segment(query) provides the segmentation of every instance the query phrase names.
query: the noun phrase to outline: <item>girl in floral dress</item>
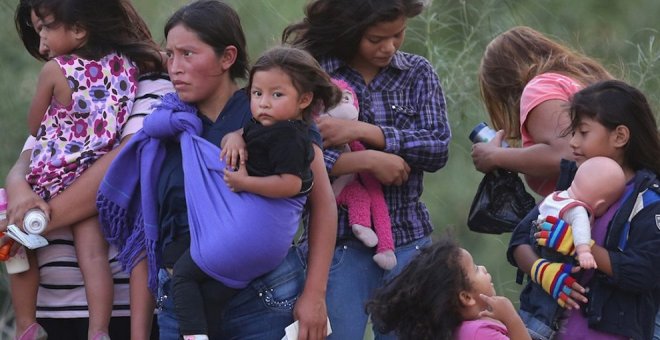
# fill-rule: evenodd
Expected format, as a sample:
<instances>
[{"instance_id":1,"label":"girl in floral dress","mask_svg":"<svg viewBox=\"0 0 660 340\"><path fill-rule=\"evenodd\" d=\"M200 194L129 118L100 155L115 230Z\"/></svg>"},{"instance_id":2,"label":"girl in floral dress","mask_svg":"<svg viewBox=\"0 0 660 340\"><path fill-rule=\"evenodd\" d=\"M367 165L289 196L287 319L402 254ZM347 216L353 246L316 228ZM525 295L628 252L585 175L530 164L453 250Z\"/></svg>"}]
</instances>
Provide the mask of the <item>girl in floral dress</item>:
<instances>
[{"instance_id":1,"label":"girl in floral dress","mask_svg":"<svg viewBox=\"0 0 660 340\"><path fill-rule=\"evenodd\" d=\"M42 68L28 116L30 134L36 138L27 179L34 191L47 201L70 186L93 162L119 145L121 132L131 111L136 92L139 69L160 62L158 52L143 39L136 25L132 25L131 14L120 0L75 0L51 1L37 0L32 3L33 12L40 24L35 27L40 38L40 52L50 60ZM85 283L85 291L89 307L88 339L109 339L108 328L112 310L113 284L108 258L108 246L101 232L98 218L95 216L72 226L76 253ZM13 281L12 289L23 297L15 306L17 324L31 324L30 328L40 328L36 321L36 290L39 278L35 259L31 259L30 271L19 274L22 278Z\"/></svg>"}]
</instances>

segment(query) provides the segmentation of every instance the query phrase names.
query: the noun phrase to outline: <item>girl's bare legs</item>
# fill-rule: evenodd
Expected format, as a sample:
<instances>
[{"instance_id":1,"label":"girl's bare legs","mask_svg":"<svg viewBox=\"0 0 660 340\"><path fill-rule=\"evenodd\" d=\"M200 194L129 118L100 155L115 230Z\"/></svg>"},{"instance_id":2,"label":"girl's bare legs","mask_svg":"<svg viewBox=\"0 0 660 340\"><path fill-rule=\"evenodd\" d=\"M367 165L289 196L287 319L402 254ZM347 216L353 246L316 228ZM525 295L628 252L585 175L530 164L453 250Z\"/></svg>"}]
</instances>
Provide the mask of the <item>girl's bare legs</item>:
<instances>
[{"instance_id":1,"label":"girl's bare legs","mask_svg":"<svg viewBox=\"0 0 660 340\"><path fill-rule=\"evenodd\" d=\"M97 333L102 332L107 334L112 311L114 290L112 274L110 268L108 256L108 245L102 234L100 224L96 215L73 225L72 229L77 259L83 276L89 311L89 319L88 338L92 339Z\"/></svg>"},{"instance_id":2,"label":"girl's bare legs","mask_svg":"<svg viewBox=\"0 0 660 340\"><path fill-rule=\"evenodd\" d=\"M10 283L11 298L15 315L16 323L16 338L24 333L30 325L36 322L36 308L38 287L40 278L36 255L34 251L27 251L29 263L29 269L24 272L9 275Z\"/></svg>"},{"instance_id":3,"label":"girl's bare legs","mask_svg":"<svg viewBox=\"0 0 660 340\"><path fill-rule=\"evenodd\" d=\"M148 288L148 266L146 257L136 265L131 272L130 279L130 304L131 326L131 340L149 340L150 338L152 324L155 307L155 301L153 296Z\"/></svg>"}]
</instances>

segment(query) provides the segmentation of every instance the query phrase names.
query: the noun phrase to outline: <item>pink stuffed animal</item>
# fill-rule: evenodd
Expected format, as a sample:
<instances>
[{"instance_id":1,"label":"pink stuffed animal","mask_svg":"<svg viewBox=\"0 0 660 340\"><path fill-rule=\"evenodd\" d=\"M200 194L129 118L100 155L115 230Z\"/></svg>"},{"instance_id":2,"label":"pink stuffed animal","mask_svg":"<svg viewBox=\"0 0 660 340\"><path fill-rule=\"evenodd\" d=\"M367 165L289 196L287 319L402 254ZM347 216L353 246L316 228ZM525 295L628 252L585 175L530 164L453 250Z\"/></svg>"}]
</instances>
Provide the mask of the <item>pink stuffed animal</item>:
<instances>
[{"instance_id":1,"label":"pink stuffed animal","mask_svg":"<svg viewBox=\"0 0 660 340\"><path fill-rule=\"evenodd\" d=\"M354 235L370 248L377 245L376 254L373 259L380 267L386 270L390 270L396 266L397 262L395 254L389 213L380 182L370 172L359 172L361 173L339 176L332 184L337 203L346 206L348 213L348 218ZM329 116L342 119L357 120L359 112L357 97L353 89L345 81L333 79L333 83L339 87L343 93L342 101L335 107L325 113ZM364 146L356 140L351 142L346 146L344 152L365 150Z\"/></svg>"}]
</instances>

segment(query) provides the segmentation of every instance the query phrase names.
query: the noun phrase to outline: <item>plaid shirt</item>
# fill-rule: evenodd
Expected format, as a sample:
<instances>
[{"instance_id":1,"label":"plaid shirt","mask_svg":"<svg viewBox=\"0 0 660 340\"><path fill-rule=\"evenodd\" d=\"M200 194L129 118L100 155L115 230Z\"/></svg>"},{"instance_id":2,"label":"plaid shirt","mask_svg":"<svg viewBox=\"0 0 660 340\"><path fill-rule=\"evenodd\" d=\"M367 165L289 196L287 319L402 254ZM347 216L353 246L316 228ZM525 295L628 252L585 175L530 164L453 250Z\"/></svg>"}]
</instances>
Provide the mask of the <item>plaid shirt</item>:
<instances>
[{"instance_id":1,"label":"plaid shirt","mask_svg":"<svg viewBox=\"0 0 660 340\"><path fill-rule=\"evenodd\" d=\"M359 120L379 126L382 130L385 138L385 147L383 151L401 156L412 168L407 182L401 186L383 186L384 195L389 208L392 225L392 231L396 247L405 244L430 234L433 229L427 208L420 200L423 189L423 173L437 171L446 164L451 133L447 118L445 100L438 77L430 63L423 57L399 51L394 56L389 66L381 70L371 83L366 85L361 75L338 58L327 58L320 61L323 68L334 78L342 79L352 86L359 99L360 113ZM352 237L346 209L339 207L338 212L338 240ZM325 149L324 154L326 166L330 173L340 154L337 149Z\"/></svg>"}]
</instances>

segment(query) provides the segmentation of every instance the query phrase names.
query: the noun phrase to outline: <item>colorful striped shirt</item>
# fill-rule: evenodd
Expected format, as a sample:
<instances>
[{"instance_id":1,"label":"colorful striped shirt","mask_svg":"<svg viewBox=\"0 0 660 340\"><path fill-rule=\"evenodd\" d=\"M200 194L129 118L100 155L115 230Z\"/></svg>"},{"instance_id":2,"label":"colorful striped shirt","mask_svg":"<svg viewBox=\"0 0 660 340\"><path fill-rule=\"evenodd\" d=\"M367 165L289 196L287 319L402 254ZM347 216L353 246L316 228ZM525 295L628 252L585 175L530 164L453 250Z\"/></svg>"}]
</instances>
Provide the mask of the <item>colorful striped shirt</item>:
<instances>
[{"instance_id":1,"label":"colorful striped shirt","mask_svg":"<svg viewBox=\"0 0 660 340\"><path fill-rule=\"evenodd\" d=\"M433 229L427 207L420 199L423 189L423 172L436 172L446 164L448 157L448 150L451 134L446 112L446 103L437 73L426 59L420 56L398 51L389 65L381 70L368 85L359 73L344 62L336 58L325 58L320 60L321 65L331 77L344 80L353 87L359 99L360 111L359 120L379 126L383 133L385 140L384 152L399 155L410 165L411 171L407 182L400 186L382 186L391 219L394 239L397 246L402 245L429 235ZM341 207L338 210L339 223L338 228L338 240L349 238L352 234L348 222L347 211ZM326 166L330 173L341 152L336 149L325 149L324 154Z\"/></svg>"}]
</instances>

